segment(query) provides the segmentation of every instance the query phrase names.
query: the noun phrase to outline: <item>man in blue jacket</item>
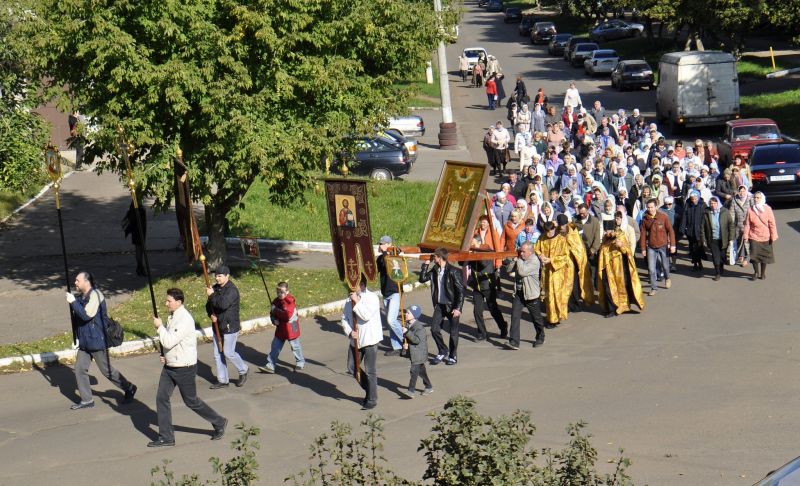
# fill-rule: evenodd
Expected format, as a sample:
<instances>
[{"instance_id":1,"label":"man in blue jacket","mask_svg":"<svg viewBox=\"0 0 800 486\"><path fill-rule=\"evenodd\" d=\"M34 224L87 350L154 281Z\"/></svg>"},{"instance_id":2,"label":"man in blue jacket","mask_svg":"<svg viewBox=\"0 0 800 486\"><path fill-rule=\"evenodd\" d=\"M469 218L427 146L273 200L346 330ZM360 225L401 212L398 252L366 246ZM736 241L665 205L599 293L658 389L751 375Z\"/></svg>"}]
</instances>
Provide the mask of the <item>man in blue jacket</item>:
<instances>
[{"instance_id":1,"label":"man in blue jacket","mask_svg":"<svg viewBox=\"0 0 800 486\"><path fill-rule=\"evenodd\" d=\"M138 388L131 383L111 365L105 335L105 320L107 316L107 309L103 294L95 288L93 277L87 272L79 272L74 283L81 294L78 299L70 292L66 292L66 299L72 309L72 317L78 340L78 348L75 366L76 379L81 401L71 406L70 410L77 410L94 407L94 402L88 372L92 360L96 361L101 373L125 393L122 404L131 403Z\"/></svg>"}]
</instances>

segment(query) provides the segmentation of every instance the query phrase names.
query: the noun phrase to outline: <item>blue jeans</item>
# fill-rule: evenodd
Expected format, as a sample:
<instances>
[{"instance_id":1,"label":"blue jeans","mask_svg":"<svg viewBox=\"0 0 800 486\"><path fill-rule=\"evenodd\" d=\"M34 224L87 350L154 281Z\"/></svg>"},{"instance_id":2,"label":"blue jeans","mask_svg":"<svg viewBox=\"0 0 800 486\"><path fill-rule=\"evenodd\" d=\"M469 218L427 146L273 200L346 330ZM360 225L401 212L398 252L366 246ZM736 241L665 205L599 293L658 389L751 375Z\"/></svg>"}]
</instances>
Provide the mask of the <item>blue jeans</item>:
<instances>
[{"instance_id":1,"label":"blue jeans","mask_svg":"<svg viewBox=\"0 0 800 486\"><path fill-rule=\"evenodd\" d=\"M286 341L274 336L271 346L271 350L267 358L267 362L266 367L272 370L275 370L275 363ZM296 339L288 341L293 352L297 369L304 369L305 362L301 347L300 338L296 338Z\"/></svg>"},{"instance_id":2,"label":"blue jeans","mask_svg":"<svg viewBox=\"0 0 800 486\"><path fill-rule=\"evenodd\" d=\"M220 355L216 338L213 342L214 355L217 371L217 379L219 383L229 383L229 378L227 364L228 359L234 365L240 375L244 374L248 372L248 368L240 356L235 350L238 337L238 333L231 333L227 334L223 334L223 355Z\"/></svg>"},{"instance_id":3,"label":"blue jeans","mask_svg":"<svg viewBox=\"0 0 800 486\"><path fill-rule=\"evenodd\" d=\"M659 248L646 247L646 252L651 289L655 291L657 287L658 273L658 260L661 264L661 268L664 270L665 279L669 279L670 275L669 271L670 265L668 257L667 246Z\"/></svg>"},{"instance_id":4,"label":"blue jeans","mask_svg":"<svg viewBox=\"0 0 800 486\"><path fill-rule=\"evenodd\" d=\"M401 350L404 341L401 323L398 318L399 314L400 297L400 293L396 293L384 298L384 304L386 311L386 321L389 327L389 334L391 345L394 350Z\"/></svg>"},{"instance_id":5,"label":"blue jeans","mask_svg":"<svg viewBox=\"0 0 800 486\"><path fill-rule=\"evenodd\" d=\"M495 102L494 95L490 94L487 94L488 104L488 109L493 110L495 110L496 105Z\"/></svg>"}]
</instances>

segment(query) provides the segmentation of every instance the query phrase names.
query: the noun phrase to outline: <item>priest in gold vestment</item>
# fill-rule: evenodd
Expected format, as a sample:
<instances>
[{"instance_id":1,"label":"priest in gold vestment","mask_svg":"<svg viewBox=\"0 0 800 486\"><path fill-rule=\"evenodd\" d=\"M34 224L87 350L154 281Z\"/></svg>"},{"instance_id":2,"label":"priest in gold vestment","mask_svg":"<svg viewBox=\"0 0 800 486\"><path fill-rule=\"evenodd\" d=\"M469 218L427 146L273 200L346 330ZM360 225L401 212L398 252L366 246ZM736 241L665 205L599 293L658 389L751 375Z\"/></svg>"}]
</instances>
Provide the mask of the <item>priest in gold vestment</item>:
<instances>
[{"instance_id":1,"label":"priest in gold vestment","mask_svg":"<svg viewBox=\"0 0 800 486\"><path fill-rule=\"evenodd\" d=\"M547 318L546 327L551 328L568 317L568 303L574 279L574 267L569 264L570 260L567 239L558 233L556 224L551 221L544 224L544 234L539 238L533 250L540 259L542 264L541 287L545 295L544 300Z\"/></svg>"},{"instance_id":2,"label":"priest in gold vestment","mask_svg":"<svg viewBox=\"0 0 800 486\"><path fill-rule=\"evenodd\" d=\"M598 286L600 305L607 319L631 310L631 304L635 304L643 311L645 307L642 289L633 257L627 237L620 229L622 214L618 211L615 215L615 219L608 219L603 221L603 240L598 255L597 286Z\"/></svg>"},{"instance_id":3,"label":"priest in gold vestment","mask_svg":"<svg viewBox=\"0 0 800 486\"><path fill-rule=\"evenodd\" d=\"M594 296L594 286L592 281L592 277L585 246L580 232L575 224L566 221L560 220L559 232L566 238L570 264L573 268L573 280L572 289L568 305L568 312L574 312L580 310L580 299L586 305L593 305L595 301Z\"/></svg>"}]
</instances>

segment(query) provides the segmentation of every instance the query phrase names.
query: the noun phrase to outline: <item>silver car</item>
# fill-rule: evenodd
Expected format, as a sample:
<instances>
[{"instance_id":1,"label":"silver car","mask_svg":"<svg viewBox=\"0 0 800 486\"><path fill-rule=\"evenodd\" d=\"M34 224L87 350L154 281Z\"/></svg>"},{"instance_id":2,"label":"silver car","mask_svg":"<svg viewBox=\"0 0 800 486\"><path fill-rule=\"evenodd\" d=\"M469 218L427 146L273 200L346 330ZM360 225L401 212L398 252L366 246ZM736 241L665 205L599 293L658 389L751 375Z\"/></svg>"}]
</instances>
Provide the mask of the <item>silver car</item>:
<instances>
[{"instance_id":1,"label":"silver car","mask_svg":"<svg viewBox=\"0 0 800 486\"><path fill-rule=\"evenodd\" d=\"M388 127L399 131L405 136L424 136L425 132L425 125L422 117L415 115L401 117L391 118L390 117Z\"/></svg>"},{"instance_id":2,"label":"silver car","mask_svg":"<svg viewBox=\"0 0 800 486\"><path fill-rule=\"evenodd\" d=\"M591 52L591 53L584 61L584 69L587 75L593 76L599 73L611 73L616 66L620 61L618 54L613 49L599 49Z\"/></svg>"}]
</instances>

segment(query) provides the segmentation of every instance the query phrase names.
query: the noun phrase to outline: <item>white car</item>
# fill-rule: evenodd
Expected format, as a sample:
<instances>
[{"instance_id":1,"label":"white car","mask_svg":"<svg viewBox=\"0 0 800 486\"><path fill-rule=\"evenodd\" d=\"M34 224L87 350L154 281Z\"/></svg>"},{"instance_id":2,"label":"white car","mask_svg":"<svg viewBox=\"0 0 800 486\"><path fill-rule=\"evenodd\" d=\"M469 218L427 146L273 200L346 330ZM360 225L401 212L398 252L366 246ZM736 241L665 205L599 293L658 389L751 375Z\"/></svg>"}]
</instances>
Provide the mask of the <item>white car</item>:
<instances>
[{"instance_id":1,"label":"white car","mask_svg":"<svg viewBox=\"0 0 800 486\"><path fill-rule=\"evenodd\" d=\"M620 61L618 54L613 49L599 49L593 51L584 61L584 69L587 75L593 76L599 73L611 73L616 66Z\"/></svg>"},{"instance_id":2,"label":"white car","mask_svg":"<svg viewBox=\"0 0 800 486\"><path fill-rule=\"evenodd\" d=\"M410 136L424 136L426 130L423 118L417 115L408 115L410 116L394 117L389 119L388 127L399 131L403 135L407 137Z\"/></svg>"},{"instance_id":3,"label":"white car","mask_svg":"<svg viewBox=\"0 0 800 486\"><path fill-rule=\"evenodd\" d=\"M469 66L468 70L471 74L474 65L478 63L481 54L483 54L483 58L488 60L488 53L484 48L480 47L468 47L463 50L463 56L467 58Z\"/></svg>"}]
</instances>

